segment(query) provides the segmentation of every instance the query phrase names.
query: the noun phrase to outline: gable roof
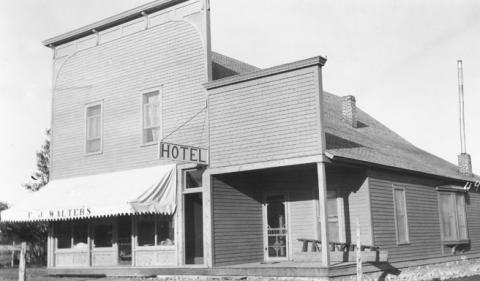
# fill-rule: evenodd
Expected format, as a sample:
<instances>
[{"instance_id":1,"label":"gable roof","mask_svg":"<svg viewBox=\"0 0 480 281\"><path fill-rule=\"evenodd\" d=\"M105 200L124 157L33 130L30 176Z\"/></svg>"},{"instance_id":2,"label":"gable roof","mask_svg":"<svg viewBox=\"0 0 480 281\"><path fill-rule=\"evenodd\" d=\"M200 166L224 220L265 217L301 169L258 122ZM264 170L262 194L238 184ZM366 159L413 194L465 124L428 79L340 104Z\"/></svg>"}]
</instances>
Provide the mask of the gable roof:
<instances>
[{"instance_id":1,"label":"gable roof","mask_svg":"<svg viewBox=\"0 0 480 281\"><path fill-rule=\"evenodd\" d=\"M212 79L215 80L235 75L254 71L259 70L259 68L240 61L235 59L212 51L211 53L212 65Z\"/></svg>"},{"instance_id":2,"label":"gable roof","mask_svg":"<svg viewBox=\"0 0 480 281\"><path fill-rule=\"evenodd\" d=\"M325 126L327 154L332 158L343 158L376 164L439 176L449 178L460 180L474 180L476 176L470 177L459 174L457 166L445 160L427 152L415 146L366 113L357 107L357 112L358 128L354 128L346 123L342 121L341 102L341 97L335 95L324 91Z\"/></svg>"}]
</instances>

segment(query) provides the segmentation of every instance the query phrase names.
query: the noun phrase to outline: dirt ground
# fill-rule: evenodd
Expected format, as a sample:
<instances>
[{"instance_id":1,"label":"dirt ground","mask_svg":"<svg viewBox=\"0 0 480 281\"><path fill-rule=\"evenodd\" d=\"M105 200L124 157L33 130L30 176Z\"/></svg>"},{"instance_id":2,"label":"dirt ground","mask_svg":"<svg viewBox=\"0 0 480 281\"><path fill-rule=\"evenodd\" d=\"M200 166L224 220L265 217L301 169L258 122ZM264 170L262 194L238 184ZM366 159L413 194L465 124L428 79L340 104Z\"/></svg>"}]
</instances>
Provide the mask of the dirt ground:
<instances>
[{"instance_id":1,"label":"dirt ground","mask_svg":"<svg viewBox=\"0 0 480 281\"><path fill-rule=\"evenodd\" d=\"M27 268L27 272L26 281L112 281L116 280L123 281L148 281L155 280L155 278L133 278L111 277L64 277L48 276L45 268ZM18 281L18 268L0 268L0 281Z\"/></svg>"},{"instance_id":2,"label":"dirt ground","mask_svg":"<svg viewBox=\"0 0 480 281\"><path fill-rule=\"evenodd\" d=\"M95 276L87 277L65 277L47 276L47 272L45 268L27 268L27 281L117 281L115 280L124 281L153 281L157 278L123 277L93 277ZM18 281L18 268L0 268L0 281ZM480 281L480 275L475 275L473 276L464 277L445 279L433 279L430 281ZM236 278L228 278L224 280L228 280L232 281ZM265 279L271 280L269 277Z\"/></svg>"}]
</instances>

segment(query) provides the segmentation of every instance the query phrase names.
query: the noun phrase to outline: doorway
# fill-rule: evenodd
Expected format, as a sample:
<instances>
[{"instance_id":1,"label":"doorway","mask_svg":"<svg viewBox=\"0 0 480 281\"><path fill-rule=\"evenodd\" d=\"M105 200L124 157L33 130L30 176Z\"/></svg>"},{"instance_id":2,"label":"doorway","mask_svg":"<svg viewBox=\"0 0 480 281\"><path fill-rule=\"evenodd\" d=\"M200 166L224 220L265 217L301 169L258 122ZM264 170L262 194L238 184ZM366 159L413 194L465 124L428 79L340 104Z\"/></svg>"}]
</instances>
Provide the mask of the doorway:
<instances>
[{"instance_id":1,"label":"doorway","mask_svg":"<svg viewBox=\"0 0 480 281\"><path fill-rule=\"evenodd\" d=\"M185 264L204 264L203 247L203 210L202 193L192 193L184 195L185 203Z\"/></svg>"},{"instance_id":2,"label":"doorway","mask_svg":"<svg viewBox=\"0 0 480 281\"><path fill-rule=\"evenodd\" d=\"M265 260L269 261L282 260L288 260L288 229L287 214L286 195L268 195L265 200L264 209L264 229L265 237L264 241L265 253Z\"/></svg>"},{"instance_id":3,"label":"doorway","mask_svg":"<svg viewBox=\"0 0 480 281\"><path fill-rule=\"evenodd\" d=\"M118 250L118 265L132 265L132 221L131 216L120 216L118 219L118 232L117 236Z\"/></svg>"}]
</instances>

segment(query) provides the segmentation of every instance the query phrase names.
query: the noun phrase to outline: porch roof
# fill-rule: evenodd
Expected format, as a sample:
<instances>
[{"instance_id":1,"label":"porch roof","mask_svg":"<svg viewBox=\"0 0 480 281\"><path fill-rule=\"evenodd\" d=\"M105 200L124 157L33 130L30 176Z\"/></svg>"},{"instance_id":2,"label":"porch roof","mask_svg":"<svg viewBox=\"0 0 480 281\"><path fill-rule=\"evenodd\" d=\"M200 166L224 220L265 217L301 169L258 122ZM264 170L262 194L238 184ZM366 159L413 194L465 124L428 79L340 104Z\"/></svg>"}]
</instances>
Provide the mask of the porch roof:
<instances>
[{"instance_id":1,"label":"porch roof","mask_svg":"<svg viewBox=\"0 0 480 281\"><path fill-rule=\"evenodd\" d=\"M460 174L457 166L445 160L415 146L357 107L358 128L354 128L342 121L341 102L341 97L324 91L325 125L327 156L331 158L342 158L402 169L458 180L472 181L480 178L475 175L470 177Z\"/></svg>"},{"instance_id":2,"label":"porch roof","mask_svg":"<svg viewBox=\"0 0 480 281\"><path fill-rule=\"evenodd\" d=\"M54 180L38 191L33 193L22 201L10 208L0 213L0 221L13 221L17 222L63 220L110 216L124 214L137 214L154 213L173 214L176 207L176 164L171 164L146 168L73 178Z\"/></svg>"}]
</instances>

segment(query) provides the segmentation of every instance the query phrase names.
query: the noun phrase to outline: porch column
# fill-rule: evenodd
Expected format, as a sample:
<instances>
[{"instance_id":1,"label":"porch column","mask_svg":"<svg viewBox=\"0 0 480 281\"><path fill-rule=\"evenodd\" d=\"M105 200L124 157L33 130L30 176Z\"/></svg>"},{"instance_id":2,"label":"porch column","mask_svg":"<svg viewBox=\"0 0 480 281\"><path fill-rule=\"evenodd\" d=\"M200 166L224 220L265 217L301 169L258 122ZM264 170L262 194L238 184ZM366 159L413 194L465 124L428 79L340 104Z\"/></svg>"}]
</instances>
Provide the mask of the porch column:
<instances>
[{"instance_id":1,"label":"porch column","mask_svg":"<svg viewBox=\"0 0 480 281\"><path fill-rule=\"evenodd\" d=\"M317 173L318 179L319 199L320 221L320 228L322 253L322 259L321 266L329 266L330 257L329 248L328 229L327 206L327 189L325 167L325 162L317 162Z\"/></svg>"},{"instance_id":2,"label":"porch column","mask_svg":"<svg viewBox=\"0 0 480 281\"><path fill-rule=\"evenodd\" d=\"M203 189L202 199L203 203L203 221L204 251L204 264L208 267L212 267L213 263L213 258L212 251L213 247L212 234L212 203L211 196L212 192L211 183L211 177L210 173L207 168L202 177Z\"/></svg>"}]
</instances>

